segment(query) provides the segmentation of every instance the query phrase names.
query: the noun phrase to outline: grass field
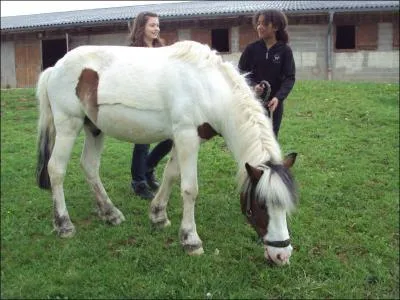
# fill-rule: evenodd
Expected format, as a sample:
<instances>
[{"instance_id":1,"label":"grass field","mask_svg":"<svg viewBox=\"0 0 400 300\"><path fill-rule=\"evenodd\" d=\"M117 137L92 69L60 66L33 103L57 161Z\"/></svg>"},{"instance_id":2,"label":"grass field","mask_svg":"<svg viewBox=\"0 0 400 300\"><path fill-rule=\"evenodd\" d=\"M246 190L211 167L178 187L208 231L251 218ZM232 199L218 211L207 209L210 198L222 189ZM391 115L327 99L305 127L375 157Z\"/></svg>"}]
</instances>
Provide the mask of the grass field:
<instances>
[{"instance_id":1,"label":"grass field","mask_svg":"<svg viewBox=\"0 0 400 300\"><path fill-rule=\"evenodd\" d=\"M203 145L199 156L199 194L196 211L197 230L204 243L205 254L198 257L187 256L179 244L178 233L181 217L181 202L178 186L174 188L168 211L172 226L162 231L153 229L148 218L148 202L133 196L130 187L131 144L107 138L102 159L101 175L109 196L126 217L126 221L116 228L105 224L93 214L94 200L79 165L83 134L79 136L69 166L65 183L66 203L78 233L71 239L58 239L52 231L52 205L50 193L39 189L35 184L37 108L33 89L1 90L1 298L70 299L95 298L183 298L187 299L312 298L399 298L399 85L313 81L298 81L286 103L280 141L283 152L297 151L299 155L293 170L300 192L300 206L289 220L294 250L289 267L271 268L265 263L263 250L254 231L249 227L241 214L235 179L236 166L222 139L218 137ZM165 158L156 173L161 177Z\"/></svg>"}]
</instances>

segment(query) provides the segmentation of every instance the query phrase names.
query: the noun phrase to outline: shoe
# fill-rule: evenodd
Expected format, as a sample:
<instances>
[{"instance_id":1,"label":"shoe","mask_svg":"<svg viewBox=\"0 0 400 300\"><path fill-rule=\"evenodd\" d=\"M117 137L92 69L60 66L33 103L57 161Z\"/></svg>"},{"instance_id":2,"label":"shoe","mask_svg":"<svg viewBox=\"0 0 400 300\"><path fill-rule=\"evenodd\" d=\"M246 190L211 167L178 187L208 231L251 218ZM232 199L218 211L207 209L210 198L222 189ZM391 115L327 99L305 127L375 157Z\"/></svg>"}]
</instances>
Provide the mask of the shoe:
<instances>
[{"instance_id":1,"label":"shoe","mask_svg":"<svg viewBox=\"0 0 400 300\"><path fill-rule=\"evenodd\" d=\"M137 184L132 183L132 186L134 194L146 200L152 200L154 197L154 195L145 182L141 182Z\"/></svg>"},{"instance_id":2,"label":"shoe","mask_svg":"<svg viewBox=\"0 0 400 300\"><path fill-rule=\"evenodd\" d=\"M154 172L154 170L153 170L146 173L146 177L147 183L151 190L155 191L159 188L160 184L159 183L155 177Z\"/></svg>"}]
</instances>

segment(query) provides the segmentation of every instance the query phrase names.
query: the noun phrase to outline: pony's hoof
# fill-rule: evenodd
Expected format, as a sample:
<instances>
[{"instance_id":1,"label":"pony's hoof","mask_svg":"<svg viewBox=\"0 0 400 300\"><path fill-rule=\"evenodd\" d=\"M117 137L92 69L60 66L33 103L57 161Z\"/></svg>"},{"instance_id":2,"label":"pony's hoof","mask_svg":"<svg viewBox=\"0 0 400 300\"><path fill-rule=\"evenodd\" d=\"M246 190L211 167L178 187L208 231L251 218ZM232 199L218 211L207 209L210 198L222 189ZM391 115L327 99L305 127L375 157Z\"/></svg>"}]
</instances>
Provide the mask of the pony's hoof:
<instances>
[{"instance_id":1,"label":"pony's hoof","mask_svg":"<svg viewBox=\"0 0 400 300\"><path fill-rule=\"evenodd\" d=\"M125 218L123 214L118 210L116 210L112 216L107 219L109 220L107 220L110 224L115 226L120 224L125 221Z\"/></svg>"},{"instance_id":2,"label":"pony's hoof","mask_svg":"<svg viewBox=\"0 0 400 300\"><path fill-rule=\"evenodd\" d=\"M187 254L193 256L198 256L203 254L204 252L202 245L203 244L200 244L196 245L185 245L183 246Z\"/></svg>"},{"instance_id":3,"label":"pony's hoof","mask_svg":"<svg viewBox=\"0 0 400 300\"><path fill-rule=\"evenodd\" d=\"M125 221L125 218L121 211L116 208L114 208L104 213L103 214L100 210L99 213L99 215L102 220L112 225L118 225Z\"/></svg>"},{"instance_id":4,"label":"pony's hoof","mask_svg":"<svg viewBox=\"0 0 400 300\"><path fill-rule=\"evenodd\" d=\"M167 219L159 221L156 222L153 222L153 226L158 229L161 229L171 226L171 222Z\"/></svg>"},{"instance_id":5,"label":"pony's hoof","mask_svg":"<svg viewBox=\"0 0 400 300\"><path fill-rule=\"evenodd\" d=\"M72 227L64 228L62 228L56 229L58 236L62 238L71 238L75 235L76 231L75 227L73 225Z\"/></svg>"},{"instance_id":6,"label":"pony's hoof","mask_svg":"<svg viewBox=\"0 0 400 300\"><path fill-rule=\"evenodd\" d=\"M187 254L191 256L198 256L204 254L204 252L203 247L199 246L201 247L194 250L186 250Z\"/></svg>"}]
</instances>

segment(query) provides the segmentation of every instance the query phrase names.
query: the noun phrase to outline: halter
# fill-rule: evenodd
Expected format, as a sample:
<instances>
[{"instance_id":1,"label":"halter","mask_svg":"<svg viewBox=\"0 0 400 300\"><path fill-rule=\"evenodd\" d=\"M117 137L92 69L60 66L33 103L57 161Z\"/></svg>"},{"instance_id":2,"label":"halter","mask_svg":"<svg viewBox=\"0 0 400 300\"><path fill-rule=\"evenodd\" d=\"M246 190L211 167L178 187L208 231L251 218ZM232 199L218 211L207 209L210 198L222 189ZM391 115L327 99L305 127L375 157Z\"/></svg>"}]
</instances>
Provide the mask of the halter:
<instances>
[{"instance_id":1,"label":"halter","mask_svg":"<svg viewBox=\"0 0 400 300\"><path fill-rule=\"evenodd\" d=\"M270 100L269 98L271 93L271 86L268 81L264 80L263 80L259 83L264 86L264 97L262 97L261 101L263 102L268 112L268 116L270 117L272 123L273 119L273 112L269 110L268 105L268 104ZM265 90L266 88L266 92Z\"/></svg>"},{"instance_id":2,"label":"halter","mask_svg":"<svg viewBox=\"0 0 400 300\"><path fill-rule=\"evenodd\" d=\"M264 90L264 98L263 96L262 101L267 103L269 102L269 98L271 91L271 86L268 81L264 80L263 79L260 83L260 85L263 85L266 90L265 92Z\"/></svg>"},{"instance_id":3,"label":"halter","mask_svg":"<svg viewBox=\"0 0 400 300\"><path fill-rule=\"evenodd\" d=\"M246 215L250 220L251 223L255 226L256 226L256 219L254 215L253 215L251 199L254 199L256 185L252 184L251 185L250 196L246 197ZM290 238L282 241L271 241L265 240L261 237L260 237L264 245L273 247L278 248L284 248L288 247L291 243L291 242ZM266 210L263 208L261 208L261 210Z\"/></svg>"},{"instance_id":4,"label":"halter","mask_svg":"<svg viewBox=\"0 0 400 300\"><path fill-rule=\"evenodd\" d=\"M282 241L263 241L264 245L273 247L278 248L284 248L288 247L291 243L290 237L289 239Z\"/></svg>"}]
</instances>

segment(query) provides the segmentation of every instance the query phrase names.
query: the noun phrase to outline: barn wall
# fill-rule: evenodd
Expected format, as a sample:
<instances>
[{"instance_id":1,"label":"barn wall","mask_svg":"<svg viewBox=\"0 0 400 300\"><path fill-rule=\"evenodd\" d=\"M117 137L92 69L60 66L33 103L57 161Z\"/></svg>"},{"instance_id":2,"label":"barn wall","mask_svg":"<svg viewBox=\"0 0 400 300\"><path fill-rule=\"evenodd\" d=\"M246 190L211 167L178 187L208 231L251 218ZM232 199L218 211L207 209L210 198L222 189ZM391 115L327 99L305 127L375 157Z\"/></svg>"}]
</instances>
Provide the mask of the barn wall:
<instances>
[{"instance_id":1,"label":"barn wall","mask_svg":"<svg viewBox=\"0 0 400 300\"><path fill-rule=\"evenodd\" d=\"M296 77L305 80L323 80L327 79L327 37L328 25L294 25L289 28L290 43L293 53L296 66Z\"/></svg>"},{"instance_id":2,"label":"barn wall","mask_svg":"<svg viewBox=\"0 0 400 300\"><path fill-rule=\"evenodd\" d=\"M361 50L337 52L333 51L332 56L333 65L332 74L332 80L357 81L386 82L399 82L399 49L393 49L393 39L394 35L392 23L378 23L378 39L377 50ZM327 24L312 24L308 25L289 25L288 30L290 38L290 45L292 49L296 66L296 78L302 80L324 80L328 79L327 69L328 53L327 48L328 28ZM256 40L257 36L251 25L244 25L239 27L239 47L242 51L247 44ZM240 52L233 52L222 56L237 65L240 56ZM231 36L231 43L235 43L235 37ZM231 45L232 49L235 47Z\"/></svg>"},{"instance_id":3,"label":"barn wall","mask_svg":"<svg viewBox=\"0 0 400 300\"><path fill-rule=\"evenodd\" d=\"M15 45L14 41L2 41L1 44L1 88L16 88L15 60Z\"/></svg>"},{"instance_id":4,"label":"barn wall","mask_svg":"<svg viewBox=\"0 0 400 300\"><path fill-rule=\"evenodd\" d=\"M393 28L392 23L378 23L378 41L377 50L370 50L347 52L336 52L333 56L333 80L356 81L391 82L399 82L399 49L393 49Z\"/></svg>"},{"instance_id":5,"label":"barn wall","mask_svg":"<svg viewBox=\"0 0 400 300\"><path fill-rule=\"evenodd\" d=\"M333 42L332 56L332 79L350 81L399 82L399 66L398 25L398 14L394 13L354 14L335 14L335 21L344 23L349 22L358 25L357 49L346 51L336 50ZM327 48L328 28L326 16L314 16L290 15L289 24L290 45L292 49L296 65L297 79L304 80L328 80L327 71L328 52ZM34 87L41 70L41 39L65 38L65 33L62 29L53 31L49 29L42 35L38 32L23 34L2 35L1 48L1 87ZM165 23L162 27L161 37L165 40L166 46L180 40L193 40L211 45L211 30L218 28L229 28L230 52L221 54L225 60L237 65L241 53L248 44L258 39L257 34L249 19L239 19L233 20L220 19L208 20L188 20ZM68 33L70 50L81 45L128 45L128 29L123 26L107 26L103 28L76 28ZM335 37L333 32L333 41Z\"/></svg>"}]
</instances>

